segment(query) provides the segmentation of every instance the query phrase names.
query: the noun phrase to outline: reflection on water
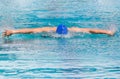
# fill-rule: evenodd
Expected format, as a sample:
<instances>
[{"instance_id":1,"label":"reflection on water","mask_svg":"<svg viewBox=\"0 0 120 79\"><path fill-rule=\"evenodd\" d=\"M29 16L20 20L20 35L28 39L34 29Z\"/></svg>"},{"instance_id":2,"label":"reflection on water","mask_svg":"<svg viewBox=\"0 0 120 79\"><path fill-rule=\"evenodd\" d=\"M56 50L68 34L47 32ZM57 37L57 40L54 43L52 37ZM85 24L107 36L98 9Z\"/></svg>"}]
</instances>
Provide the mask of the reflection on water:
<instances>
[{"instance_id":1,"label":"reflection on water","mask_svg":"<svg viewBox=\"0 0 120 79\"><path fill-rule=\"evenodd\" d=\"M120 69L120 58L119 49L120 45L119 38L120 38L119 33L119 28L114 36L113 36L90 34L86 34L82 33L78 34L71 33L67 36L63 37L51 33L47 34L19 34L13 35L8 38L2 38L0 35L0 79L42 79L46 78L57 79L119 79ZM0 25L1 29L0 30L0 34L6 29L30 28L48 26L56 26L60 24L64 24L69 27L74 26L80 27L99 28L103 29L114 28L109 26L114 25L118 29L120 24L119 22L120 18L119 16L120 11L119 0L63 0L0 0Z\"/></svg>"}]
</instances>

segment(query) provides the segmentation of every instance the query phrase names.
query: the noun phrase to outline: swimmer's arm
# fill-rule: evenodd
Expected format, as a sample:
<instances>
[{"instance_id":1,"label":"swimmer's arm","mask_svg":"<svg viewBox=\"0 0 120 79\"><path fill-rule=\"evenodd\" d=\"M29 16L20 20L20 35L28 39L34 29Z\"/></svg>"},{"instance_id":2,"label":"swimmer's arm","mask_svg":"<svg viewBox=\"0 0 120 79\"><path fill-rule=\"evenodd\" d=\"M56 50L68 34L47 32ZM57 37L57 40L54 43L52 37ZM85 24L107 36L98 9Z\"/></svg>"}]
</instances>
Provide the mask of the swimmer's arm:
<instances>
[{"instance_id":1,"label":"swimmer's arm","mask_svg":"<svg viewBox=\"0 0 120 79\"><path fill-rule=\"evenodd\" d=\"M3 36L9 36L15 34L26 34L35 33L46 32L55 31L57 29L54 27L44 27L42 28L34 28L26 29L28 28L24 29L12 30L6 30L3 34Z\"/></svg>"},{"instance_id":2,"label":"swimmer's arm","mask_svg":"<svg viewBox=\"0 0 120 79\"><path fill-rule=\"evenodd\" d=\"M107 30L95 29L90 29L89 31L90 33L99 34L103 34L112 35L110 36L114 35L115 31Z\"/></svg>"},{"instance_id":3,"label":"swimmer's arm","mask_svg":"<svg viewBox=\"0 0 120 79\"><path fill-rule=\"evenodd\" d=\"M79 32L90 33L97 34L101 34L114 35L115 31L107 30L97 29L85 28L81 28L73 27L68 29L73 32Z\"/></svg>"}]
</instances>

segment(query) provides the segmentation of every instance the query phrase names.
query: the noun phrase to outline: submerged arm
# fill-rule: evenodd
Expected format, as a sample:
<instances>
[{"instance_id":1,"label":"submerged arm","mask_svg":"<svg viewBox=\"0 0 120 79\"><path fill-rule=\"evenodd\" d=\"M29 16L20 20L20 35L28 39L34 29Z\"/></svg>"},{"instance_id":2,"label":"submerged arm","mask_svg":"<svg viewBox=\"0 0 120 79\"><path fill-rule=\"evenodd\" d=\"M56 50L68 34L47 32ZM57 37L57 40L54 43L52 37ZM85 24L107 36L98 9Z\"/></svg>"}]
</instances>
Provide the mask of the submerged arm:
<instances>
[{"instance_id":1,"label":"submerged arm","mask_svg":"<svg viewBox=\"0 0 120 79\"><path fill-rule=\"evenodd\" d=\"M57 29L54 27L44 27L42 28L35 28L25 29L11 30L6 30L3 34L3 36L9 36L13 34L24 34L35 33L46 32L55 31Z\"/></svg>"}]
</instances>

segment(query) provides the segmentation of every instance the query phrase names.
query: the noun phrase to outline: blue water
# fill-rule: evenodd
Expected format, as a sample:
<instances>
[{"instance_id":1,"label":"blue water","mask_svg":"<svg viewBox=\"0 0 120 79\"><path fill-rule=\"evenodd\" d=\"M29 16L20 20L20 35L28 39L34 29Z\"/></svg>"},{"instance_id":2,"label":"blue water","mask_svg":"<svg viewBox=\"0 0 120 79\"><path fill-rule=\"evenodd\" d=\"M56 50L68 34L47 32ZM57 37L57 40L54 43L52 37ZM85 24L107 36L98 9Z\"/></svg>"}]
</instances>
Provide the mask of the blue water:
<instances>
[{"instance_id":1,"label":"blue water","mask_svg":"<svg viewBox=\"0 0 120 79\"><path fill-rule=\"evenodd\" d=\"M40 34L42 33L34 34L19 34L13 35L8 38L3 38L0 35L0 79L120 79L120 38L119 34L120 34L119 28L120 28L120 0L0 0L0 34L6 29L34 28L49 26L56 26L60 24L64 24L69 27L75 26L80 27L87 28L85 27L93 28L108 29L112 29L110 30L116 29L116 32L114 36L110 36L102 34L88 34L82 33L74 34L70 34L65 38L58 38L53 35L52 37L47 34Z\"/></svg>"}]
</instances>

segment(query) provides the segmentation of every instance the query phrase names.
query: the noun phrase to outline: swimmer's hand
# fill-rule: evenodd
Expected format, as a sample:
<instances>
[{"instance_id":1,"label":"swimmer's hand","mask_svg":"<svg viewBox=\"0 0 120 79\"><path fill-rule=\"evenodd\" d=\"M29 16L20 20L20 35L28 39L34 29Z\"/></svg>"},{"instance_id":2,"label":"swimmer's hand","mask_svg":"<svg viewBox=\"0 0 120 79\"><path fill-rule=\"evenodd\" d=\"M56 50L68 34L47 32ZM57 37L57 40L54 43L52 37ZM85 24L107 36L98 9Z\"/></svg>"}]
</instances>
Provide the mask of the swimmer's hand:
<instances>
[{"instance_id":1,"label":"swimmer's hand","mask_svg":"<svg viewBox=\"0 0 120 79\"><path fill-rule=\"evenodd\" d=\"M112 36L114 35L117 30L116 26L112 25L110 27L109 25L109 30L108 34Z\"/></svg>"},{"instance_id":2,"label":"swimmer's hand","mask_svg":"<svg viewBox=\"0 0 120 79\"><path fill-rule=\"evenodd\" d=\"M5 32L3 32L2 36L5 37L11 36L13 34L11 30L5 30Z\"/></svg>"},{"instance_id":3,"label":"swimmer's hand","mask_svg":"<svg viewBox=\"0 0 120 79\"><path fill-rule=\"evenodd\" d=\"M115 31L108 31L108 35L113 36L115 33Z\"/></svg>"}]
</instances>

